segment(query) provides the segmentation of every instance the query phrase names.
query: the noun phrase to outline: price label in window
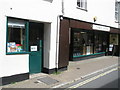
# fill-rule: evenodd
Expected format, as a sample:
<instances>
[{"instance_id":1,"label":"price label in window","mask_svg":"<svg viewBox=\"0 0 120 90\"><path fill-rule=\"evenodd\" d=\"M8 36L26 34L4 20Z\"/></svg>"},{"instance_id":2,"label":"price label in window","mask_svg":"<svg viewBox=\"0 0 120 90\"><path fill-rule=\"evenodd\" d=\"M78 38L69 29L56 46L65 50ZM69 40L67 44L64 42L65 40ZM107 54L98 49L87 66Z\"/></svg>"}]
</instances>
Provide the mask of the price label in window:
<instances>
[{"instance_id":1,"label":"price label in window","mask_svg":"<svg viewBox=\"0 0 120 90\"><path fill-rule=\"evenodd\" d=\"M37 46L32 46L30 47L31 51L37 51Z\"/></svg>"}]
</instances>

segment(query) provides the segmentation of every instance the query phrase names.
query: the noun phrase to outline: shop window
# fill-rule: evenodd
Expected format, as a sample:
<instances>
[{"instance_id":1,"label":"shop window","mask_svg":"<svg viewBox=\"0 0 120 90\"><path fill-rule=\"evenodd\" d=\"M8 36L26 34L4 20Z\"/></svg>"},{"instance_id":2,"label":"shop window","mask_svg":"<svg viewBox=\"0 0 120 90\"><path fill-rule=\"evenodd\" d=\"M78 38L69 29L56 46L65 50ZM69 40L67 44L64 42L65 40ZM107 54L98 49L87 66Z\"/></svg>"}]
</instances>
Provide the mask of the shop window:
<instances>
[{"instance_id":1,"label":"shop window","mask_svg":"<svg viewBox=\"0 0 120 90\"><path fill-rule=\"evenodd\" d=\"M82 32L78 31L74 31L73 34L73 43L72 41L73 45L73 56L87 55L93 54L93 33L92 32L88 32L80 31Z\"/></svg>"},{"instance_id":2,"label":"shop window","mask_svg":"<svg viewBox=\"0 0 120 90\"><path fill-rule=\"evenodd\" d=\"M8 23L7 38L7 53L20 52L26 52L26 34L25 21L21 20L14 19L8 18Z\"/></svg>"},{"instance_id":3,"label":"shop window","mask_svg":"<svg viewBox=\"0 0 120 90\"><path fill-rule=\"evenodd\" d=\"M88 30L76 29L72 29L72 35L71 40L72 38L72 42L71 46L72 50L71 49L73 56L73 58L79 57L87 55L91 55L96 54L108 52L108 46L109 34L107 32L93 31Z\"/></svg>"},{"instance_id":4,"label":"shop window","mask_svg":"<svg viewBox=\"0 0 120 90\"><path fill-rule=\"evenodd\" d=\"M117 34L110 34L109 49L109 53L110 55L114 55L118 56L119 54L119 35Z\"/></svg>"},{"instance_id":5,"label":"shop window","mask_svg":"<svg viewBox=\"0 0 120 90\"><path fill-rule=\"evenodd\" d=\"M87 0L77 0L77 7L84 10L87 10Z\"/></svg>"},{"instance_id":6,"label":"shop window","mask_svg":"<svg viewBox=\"0 0 120 90\"><path fill-rule=\"evenodd\" d=\"M108 43L108 37L107 33L103 32L95 32L94 39L94 53L106 52L107 47Z\"/></svg>"}]
</instances>

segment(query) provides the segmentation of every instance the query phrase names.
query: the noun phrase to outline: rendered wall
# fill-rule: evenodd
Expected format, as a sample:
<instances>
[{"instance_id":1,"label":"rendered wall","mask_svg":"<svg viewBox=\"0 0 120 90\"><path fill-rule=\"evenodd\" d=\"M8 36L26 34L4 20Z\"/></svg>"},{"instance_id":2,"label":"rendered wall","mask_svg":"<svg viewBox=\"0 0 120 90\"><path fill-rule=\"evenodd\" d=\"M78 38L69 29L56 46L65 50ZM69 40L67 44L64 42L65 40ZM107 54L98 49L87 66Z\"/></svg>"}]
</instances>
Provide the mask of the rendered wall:
<instances>
[{"instance_id":1,"label":"rendered wall","mask_svg":"<svg viewBox=\"0 0 120 90\"><path fill-rule=\"evenodd\" d=\"M29 54L13 55L6 55L6 21L7 17L14 17L29 20L37 22L41 22L45 23L45 35L46 37L44 45L46 43L48 44L44 46L48 48L48 50L44 49L47 51L43 54L47 54L47 57L45 56L43 56L47 58L44 59L45 62L44 67L48 68L50 69L55 68L56 58L56 31L57 27L56 26L57 21L57 17L60 13L61 15L61 1L52 0L54 1L52 3L42 0L7 0L3 0L1 1L0 2L0 13L1 11L0 18L0 54L0 64L3 64L1 65L0 66L0 77L8 76L18 74L24 73L28 73L29 71ZM49 42L46 41L50 40L49 41ZM51 22L51 26L50 24ZM2 72L1 70L2 68ZM55 8L56 7L58 8Z\"/></svg>"},{"instance_id":2,"label":"rendered wall","mask_svg":"<svg viewBox=\"0 0 120 90\"><path fill-rule=\"evenodd\" d=\"M77 8L77 0L64 0L64 16L80 20L91 22L93 22L93 18L96 16L97 17L97 21L94 23L103 24L101 25L106 25L114 27L118 27L118 25L119 24L115 23L115 0L87 0L87 11L82 10Z\"/></svg>"},{"instance_id":3,"label":"rendered wall","mask_svg":"<svg viewBox=\"0 0 120 90\"><path fill-rule=\"evenodd\" d=\"M44 57L43 64L45 65L42 65L46 68L49 68L49 59L50 55L49 57L50 53L50 38L51 34L50 36L51 32L51 24L46 23L45 25L44 23Z\"/></svg>"},{"instance_id":4,"label":"rendered wall","mask_svg":"<svg viewBox=\"0 0 120 90\"><path fill-rule=\"evenodd\" d=\"M2 16L1 18L0 16L0 28L1 26L0 31L1 31L0 34L0 39L1 37L0 42L1 42L0 45L1 46L0 49L0 77L13 75L16 74L28 73L29 71L29 67L28 69L29 65L28 67L29 60L28 62L29 58L27 54L15 55L6 55L6 20L7 20L6 16Z\"/></svg>"}]
</instances>

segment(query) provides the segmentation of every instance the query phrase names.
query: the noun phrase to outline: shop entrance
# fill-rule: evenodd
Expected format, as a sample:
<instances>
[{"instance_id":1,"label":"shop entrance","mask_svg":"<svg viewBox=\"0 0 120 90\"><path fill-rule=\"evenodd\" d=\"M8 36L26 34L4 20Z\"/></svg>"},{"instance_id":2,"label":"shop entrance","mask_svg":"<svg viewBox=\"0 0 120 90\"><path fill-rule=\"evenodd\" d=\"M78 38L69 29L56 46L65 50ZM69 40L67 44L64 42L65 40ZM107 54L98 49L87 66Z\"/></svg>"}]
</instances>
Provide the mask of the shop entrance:
<instances>
[{"instance_id":1,"label":"shop entrance","mask_svg":"<svg viewBox=\"0 0 120 90\"><path fill-rule=\"evenodd\" d=\"M36 73L40 73L42 69L42 65L43 57L42 59L43 53L42 54L43 44L43 34L44 24L42 23L36 23L30 22L29 25L29 53L30 51L29 60L29 71L31 74Z\"/></svg>"}]
</instances>

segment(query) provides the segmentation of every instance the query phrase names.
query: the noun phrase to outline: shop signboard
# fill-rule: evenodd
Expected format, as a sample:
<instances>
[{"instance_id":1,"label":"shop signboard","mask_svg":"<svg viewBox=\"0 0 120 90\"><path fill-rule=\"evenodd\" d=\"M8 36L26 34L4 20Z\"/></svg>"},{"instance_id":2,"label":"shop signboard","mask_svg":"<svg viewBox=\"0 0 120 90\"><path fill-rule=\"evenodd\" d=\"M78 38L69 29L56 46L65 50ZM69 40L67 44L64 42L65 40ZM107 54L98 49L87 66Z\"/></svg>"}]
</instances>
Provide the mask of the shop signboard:
<instances>
[{"instance_id":1,"label":"shop signboard","mask_svg":"<svg viewBox=\"0 0 120 90\"><path fill-rule=\"evenodd\" d=\"M93 27L92 28L96 30L107 31L109 32L110 31L110 27L109 27L98 25L93 24Z\"/></svg>"}]
</instances>

